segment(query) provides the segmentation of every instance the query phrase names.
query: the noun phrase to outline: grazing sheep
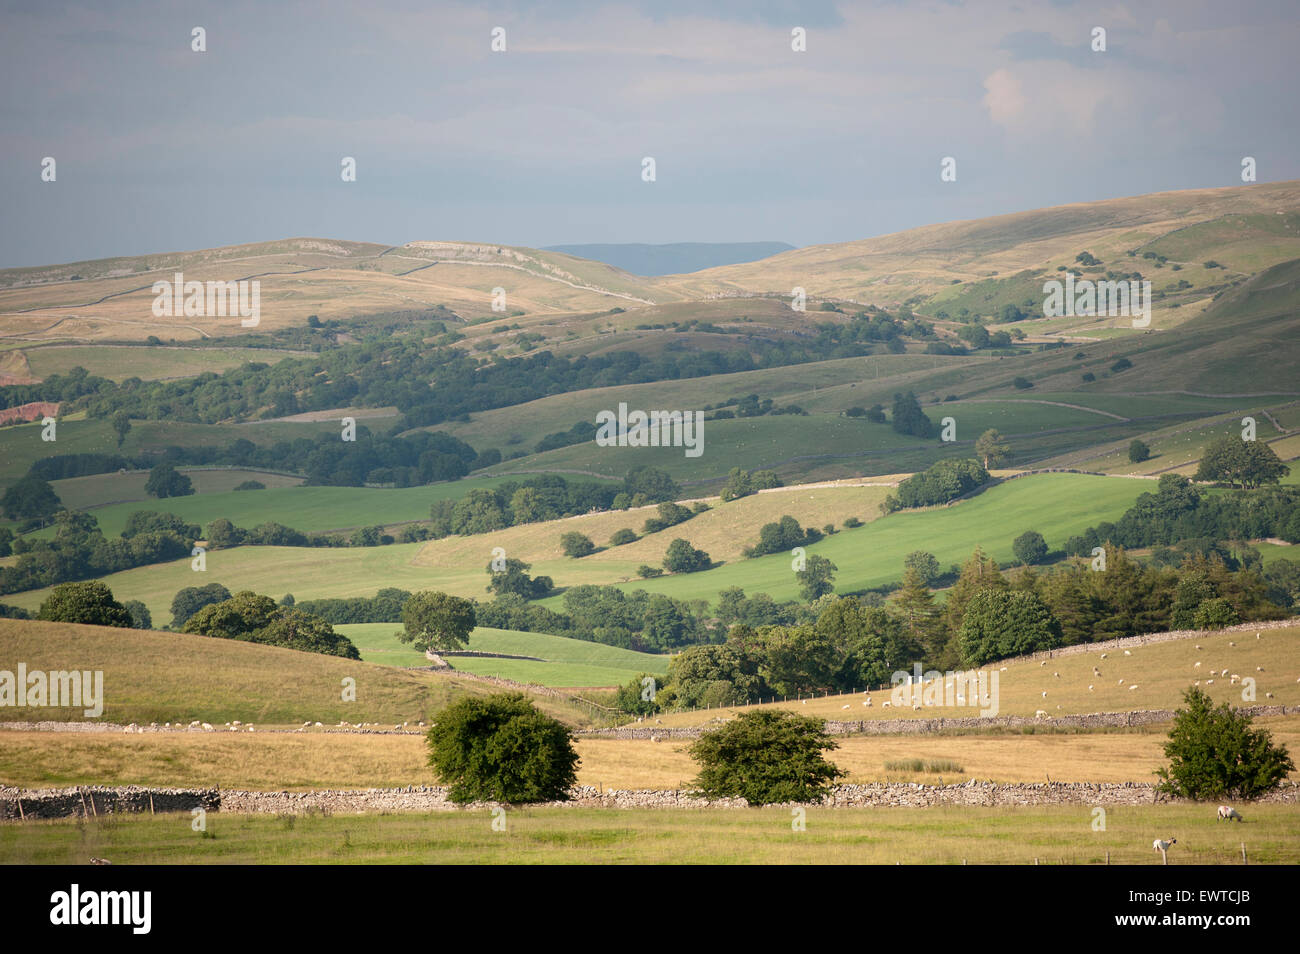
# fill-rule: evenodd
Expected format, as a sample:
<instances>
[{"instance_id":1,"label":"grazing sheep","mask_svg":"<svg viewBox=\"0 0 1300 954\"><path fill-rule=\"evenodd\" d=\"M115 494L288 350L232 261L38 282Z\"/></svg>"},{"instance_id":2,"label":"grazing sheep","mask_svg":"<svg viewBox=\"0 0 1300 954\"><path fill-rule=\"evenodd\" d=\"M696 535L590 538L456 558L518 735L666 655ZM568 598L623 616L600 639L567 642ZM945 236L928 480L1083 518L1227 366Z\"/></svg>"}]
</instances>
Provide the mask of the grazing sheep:
<instances>
[{"instance_id":1,"label":"grazing sheep","mask_svg":"<svg viewBox=\"0 0 1300 954\"><path fill-rule=\"evenodd\" d=\"M1196 650L1201 650L1202 648L1201 644L1196 644L1195 647Z\"/></svg>"},{"instance_id":2,"label":"grazing sheep","mask_svg":"<svg viewBox=\"0 0 1300 954\"><path fill-rule=\"evenodd\" d=\"M1040 667L1045 667L1046 663L1046 661L1044 660L1040 662Z\"/></svg>"},{"instance_id":3,"label":"grazing sheep","mask_svg":"<svg viewBox=\"0 0 1300 954\"><path fill-rule=\"evenodd\" d=\"M1042 698L1046 698L1047 696L1047 692L1043 690L1041 694Z\"/></svg>"},{"instance_id":4,"label":"grazing sheep","mask_svg":"<svg viewBox=\"0 0 1300 954\"><path fill-rule=\"evenodd\" d=\"M1217 810L1218 820L1232 820L1243 821L1242 816L1232 807L1224 805L1220 805Z\"/></svg>"},{"instance_id":5,"label":"grazing sheep","mask_svg":"<svg viewBox=\"0 0 1300 954\"><path fill-rule=\"evenodd\" d=\"M1214 679L1210 679L1206 680L1206 686L1211 685L1214 683Z\"/></svg>"},{"instance_id":6,"label":"grazing sheep","mask_svg":"<svg viewBox=\"0 0 1300 954\"><path fill-rule=\"evenodd\" d=\"M1101 659L1106 659L1108 654L1103 652L1100 656Z\"/></svg>"},{"instance_id":7,"label":"grazing sheep","mask_svg":"<svg viewBox=\"0 0 1300 954\"><path fill-rule=\"evenodd\" d=\"M850 705L846 704L841 706L842 710L846 710L850 709Z\"/></svg>"},{"instance_id":8,"label":"grazing sheep","mask_svg":"<svg viewBox=\"0 0 1300 954\"><path fill-rule=\"evenodd\" d=\"M660 737L657 735L652 735L650 740L654 743L657 743L661 741Z\"/></svg>"},{"instance_id":9,"label":"grazing sheep","mask_svg":"<svg viewBox=\"0 0 1300 954\"><path fill-rule=\"evenodd\" d=\"M1060 676L1059 672L1054 672L1053 674L1054 678L1060 678Z\"/></svg>"},{"instance_id":10,"label":"grazing sheep","mask_svg":"<svg viewBox=\"0 0 1300 954\"><path fill-rule=\"evenodd\" d=\"M886 701L882 703L882 708L886 708L891 707L892 703L890 701Z\"/></svg>"},{"instance_id":11,"label":"grazing sheep","mask_svg":"<svg viewBox=\"0 0 1300 954\"><path fill-rule=\"evenodd\" d=\"M1124 655L1126 656L1130 656L1133 654L1128 650L1124 650Z\"/></svg>"},{"instance_id":12,"label":"grazing sheep","mask_svg":"<svg viewBox=\"0 0 1300 954\"><path fill-rule=\"evenodd\" d=\"M864 700L861 705L865 707L870 707L872 701L868 700Z\"/></svg>"},{"instance_id":13,"label":"grazing sheep","mask_svg":"<svg viewBox=\"0 0 1300 954\"><path fill-rule=\"evenodd\" d=\"M921 707L920 705L913 705L913 711L920 711Z\"/></svg>"},{"instance_id":14,"label":"grazing sheep","mask_svg":"<svg viewBox=\"0 0 1300 954\"><path fill-rule=\"evenodd\" d=\"M1229 646L1231 647L1235 647L1237 643L1233 642L1229 642Z\"/></svg>"},{"instance_id":15,"label":"grazing sheep","mask_svg":"<svg viewBox=\"0 0 1300 954\"><path fill-rule=\"evenodd\" d=\"M1262 672L1264 671L1263 667L1257 666L1256 669L1257 672Z\"/></svg>"},{"instance_id":16,"label":"grazing sheep","mask_svg":"<svg viewBox=\"0 0 1300 954\"><path fill-rule=\"evenodd\" d=\"M1048 717L1048 713L1044 710L1038 709L1035 714L1035 718L1044 718Z\"/></svg>"},{"instance_id":17,"label":"grazing sheep","mask_svg":"<svg viewBox=\"0 0 1300 954\"><path fill-rule=\"evenodd\" d=\"M1094 686L1090 684L1088 687L1089 692L1094 690Z\"/></svg>"},{"instance_id":18,"label":"grazing sheep","mask_svg":"<svg viewBox=\"0 0 1300 954\"><path fill-rule=\"evenodd\" d=\"M1197 686L1200 686L1201 682L1200 680L1196 680L1194 684Z\"/></svg>"},{"instance_id":19,"label":"grazing sheep","mask_svg":"<svg viewBox=\"0 0 1300 954\"><path fill-rule=\"evenodd\" d=\"M1266 695L1265 693L1267 699L1271 699L1274 697L1272 692L1266 692Z\"/></svg>"},{"instance_id":20,"label":"grazing sheep","mask_svg":"<svg viewBox=\"0 0 1300 954\"><path fill-rule=\"evenodd\" d=\"M213 728L211 724L205 722L202 725L203 730L208 731L212 731Z\"/></svg>"},{"instance_id":21,"label":"grazing sheep","mask_svg":"<svg viewBox=\"0 0 1300 954\"><path fill-rule=\"evenodd\" d=\"M1134 690L1138 690L1139 686L1135 684L1129 686L1130 691Z\"/></svg>"},{"instance_id":22,"label":"grazing sheep","mask_svg":"<svg viewBox=\"0 0 1300 954\"><path fill-rule=\"evenodd\" d=\"M1176 839L1171 839L1167 841L1156 839L1153 843L1153 849L1158 851L1165 852L1174 844L1176 844Z\"/></svg>"},{"instance_id":23,"label":"grazing sheep","mask_svg":"<svg viewBox=\"0 0 1300 954\"><path fill-rule=\"evenodd\" d=\"M1002 672L1006 672L1008 667L1004 666L1001 666L999 671Z\"/></svg>"},{"instance_id":24,"label":"grazing sheep","mask_svg":"<svg viewBox=\"0 0 1300 954\"><path fill-rule=\"evenodd\" d=\"M1201 667L1201 663L1202 662L1198 661L1194 664L1194 668L1199 668Z\"/></svg>"},{"instance_id":25,"label":"grazing sheep","mask_svg":"<svg viewBox=\"0 0 1300 954\"><path fill-rule=\"evenodd\" d=\"M1120 677L1117 684L1119 685L1123 685L1124 683L1124 679Z\"/></svg>"}]
</instances>

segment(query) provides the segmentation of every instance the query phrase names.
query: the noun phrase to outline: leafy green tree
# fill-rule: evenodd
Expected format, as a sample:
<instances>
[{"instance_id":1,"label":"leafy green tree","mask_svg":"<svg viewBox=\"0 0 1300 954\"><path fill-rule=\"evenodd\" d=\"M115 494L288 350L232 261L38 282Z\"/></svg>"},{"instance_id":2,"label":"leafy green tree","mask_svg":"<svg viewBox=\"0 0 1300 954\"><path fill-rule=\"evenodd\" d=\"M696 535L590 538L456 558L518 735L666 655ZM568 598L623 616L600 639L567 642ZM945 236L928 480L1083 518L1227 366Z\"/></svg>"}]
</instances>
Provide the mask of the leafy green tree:
<instances>
[{"instance_id":1,"label":"leafy green tree","mask_svg":"<svg viewBox=\"0 0 1300 954\"><path fill-rule=\"evenodd\" d=\"M12 519L26 519L47 517L62 508L62 503L49 482L36 476L27 476L17 481L6 489L0 501L0 505L6 516Z\"/></svg>"},{"instance_id":2,"label":"leafy green tree","mask_svg":"<svg viewBox=\"0 0 1300 954\"><path fill-rule=\"evenodd\" d=\"M266 625L252 634L251 641L307 652L312 652L360 660L359 651L348 638L336 632L330 623L318 616L298 609L287 608L282 610Z\"/></svg>"},{"instance_id":3,"label":"leafy green tree","mask_svg":"<svg viewBox=\"0 0 1300 954\"><path fill-rule=\"evenodd\" d=\"M429 762L441 782L449 787L448 797L459 805L480 800L518 804L569 799L569 791L576 783L576 765L579 760L567 727L536 709L522 692L461 699L441 711L425 739L429 748Z\"/></svg>"},{"instance_id":4,"label":"leafy green tree","mask_svg":"<svg viewBox=\"0 0 1300 954\"><path fill-rule=\"evenodd\" d=\"M834 574L839 568L826 557L817 554L813 554L806 557L804 568L795 573L800 585L800 594L806 601L811 602L828 593L833 591Z\"/></svg>"},{"instance_id":5,"label":"leafy green tree","mask_svg":"<svg viewBox=\"0 0 1300 954\"><path fill-rule=\"evenodd\" d=\"M1048 546L1042 535L1035 531L1027 531L1013 541L1013 552L1022 565L1028 566L1040 564L1044 562L1049 553Z\"/></svg>"},{"instance_id":6,"label":"leafy green tree","mask_svg":"<svg viewBox=\"0 0 1300 954\"><path fill-rule=\"evenodd\" d=\"M713 564L707 552L695 548L686 540L682 538L676 538L669 544L663 562L664 568L670 572L679 573L690 573L708 569Z\"/></svg>"},{"instance_id":7,"label":"leafy green tree","mask_svg":"<svg viewBox=\"0 0 1300 954\"><path fill-rule=\"evenodd\" d=\"M986 470L1000 465L1006 460L1009 453L1009 446L996 429L988 429L977 438L975 446L976 453L981 459Z\"/></svg>"},{"instance_id":8,"label":"leafy green tree","mask_svg":"<svg viewBox=\"0 0 1300 954\"><path fill-rule=\"evenodd\" d=\"M127 628L133 626L130 612L114 598L110 589L100 581L64 583L57 585L41 604L37 616L38 620Z\"/></svg>"},{"instance_id":9,"label":"leafy green tree","mask_svg":"<svg viewBox=\"0 0 1300 954\"><path fill-rule=\"evenodd\" d=\"M905 394L899 393L894 394L892 426L896 432L924 438L930 437L933 432L933 423L924 413L913 391Z\"/></svg>"},{"instance_id":10,"label":"leafy green tree","mask_svg":"<svg viewBox=\"0 0 1300 954\"><path fill-rule=\"evenodd\" d=\"M1273 745L1270 733L1265 729L1254 730L1250 717L1229 708L1225 702L1215 709L1208 695L1197 687L1191 687L1183 694L1187 708L1177 710L1164 753L1170 761L1169 766L1157 770L1160 790L1172 795L1196 800L1233 798L1254 799L1274 789L1295 769L1286 747Z\"/></svg>"},{"instance_id":11,"label":"leafy green tree","mask_svg":"<svg viewBox=\"0 0 1300 954\"><path fill-rule=\"evenodd\" d=\"M422 591L411 595L405 602L402 612L403 630L397 635L400 641L414 644L416 649L435 652L464 648L476 623L475 602L440 592Z\"/></svg>"},{"instance_id":12,"label":"leafy green tree","mask_svg":"<svg viewBox=\"0 0 1300 954\"><path fill-rule=\"evenodd\" d=\"M905 571L902 585L895 599L896 610L914 641L922 647L927 659L935 662L941 653L945 635L941 622L941 609L935 605L933 595L920 571L914 567L908 567Z\"/></svg>"},{"instance_id":13,"label":"leafy green tree","mask_svg":"<svg viewBox=\"0 0 1300 954\"><path fill-rule=\"evenodd\" d=\"M242 591L227 600L201 608L188 619L182 628L183 632L216 638L237 639L244 638L270 624L279 615L279 608L272 598L249 591Z\"/></svg>"},{"instance_id":14,"label":"leafy green tree","mask_svg":"<svg viewBox=\"0 0 1300 954\"><path fill-rule=\"evenodd\" d=\"M610 539L610 546L622 546L636 541L638 537L635 531L630 528L622 528L615 532Z\"/></svg>"},{"instance_id":15,"label":"leafy green tree","mask_svg":"<svg viewBox=\"0 0 1300 954\"><path fill-rule=\"evenodd\" d=\"M115 413L111 419L111 425L116 435L117 441L117 446L120 448L131 429L131 422L129 413L123 411Z\"/></svg>"},{"instance_id":16,"label":"leafy green tree","mask_svg":"<svg viewBox=\"0 0 1300 954\"><path fill-rule=\"evenodd\" d=\"M1131 463L1139 463L1144 462L1150 458L1151 454L1149 446L1144 442L1135 438L1130 444L1128 450L1128 458Z\"/></svg>"},{"instance_id":17,"label":"leafy green tree","mask_svg":"<svg viewBox=\"0 0 1300 954\"><path fill-rule=\"evenodd\" d=\"M178 472L172 464L166 462L156 465L152 470L144 488L148 494L159 499L192 495L194 491L190 478Z\"/></svg>"},{"instance_id":18,"label":"leafy green tree","mask_svg":"<svg viewBox=\"0 0 1300 954\"><path fill-rule=\"evenodd\" d=\"M580 558L595 552L595 544L588 536L576 531L567 532L561 536L561 546L565 555L569 557Z\"/></svg>"},{"instance_id":19,"label":"leafy green tree","mask_svg":"<svg viewBox=\"0 0 1300 954\"><path fill-rule=\"evenodd\" d=\"M183 588L176 593L171 604L172 628L178 628L203 607L229 600L232 595L228 589L219 583L212 583L204 586Z\"/></svg>"},{"instance_id":20,"label":"leafy green tree","mask_svg":"<svg viewBox=\"0 0 1300 954\"><path fill-rule=\"evenodd\" d=\"M1194 628L1203 630L1220 629L1235 624L1241 621L1235 609L1228 600L1221 597L1216 597L1205 601L1197 607L1193 620Z\"/></svg>"},{"instance_id":21,"label":"leafy green tree","mask_svg":"<svg viewBox=\"0 0 1300 954\"><path fill-rule=\"evenodd\" d=\"M822 754L839 746L824 731L824 721L779 710L761 710L743 714L720 728L704 734L689 747L690 756L701 766L694 784L704 796L712 798L744 798L753 806L785 802L806 802L818 800L843 773Z\"/></svg>"},{"instance_id":22,"label":"leafy green tree","mask_svg":"<svg viewBox=\"0 0 1300 954\"><path fill-rule=\"evenodd\" d=\"M681 494L680 488L665 471L649 466L640 466L629 471L624 480L624 491L630 499L641 498L644 503L653 503L676 500Z\"/></svg>"},{"instance_id":23,"label":"leafy green tree","mask_svg":"<svg viewBox=\"0 0 1300 954\"><path fill-rule=\"evenodd\" d=\"M962 653L968 666L981 666L994 660L1056 647L1061 644L1061 626L1047 605L1036 595L1030 592L986 589L975 594L965 609L959 635Z\"/></svg>"},{"instance_id":24,"label":"leafy green tree","mask_svg":"<svg viewBox=\"0 0 1300 954\"><path fill-rule=\"evenodd\" d=\"M506 528L510 525L510 520L497 494L490 490L476 487L454 504L450 520L451 532L462 534L486 533ZM435 522L439 515L431 513Z\"/></svg>"},{"instance_id":25,"label":"leafy green tree","mask_svg":"<svg viewBox=\"0 0 1300 954\"><path fill-rule=\"evenodd\" d=\"M494 570L491 560L486 568L490 577L487 590L497 595L516 594L527 600L544 598L553 588L553 579L547 576L531 577L527 572L532 565L516 558L507 558L503 570Z\"/></svg>"},{"instance_id":26,"label":"leafy green tree","mask_svg":"<svg viewBox=\"0 0 1300 954\"><path fill-rule=\"evenodd\" d=\"M904 566L905 570L911 569L916 571L924 585L932 585L942 574L940 563L934 555L926 551L917 550L910 553L904 558Z\"/></svg>"},{"instance_id":27,"label":"leafy green tree","mask_svg":"<svg viewBox=\"0 0 1300 954\"><path fill-rule=\"evenodd\" d=\"M755 490L750 473L739 467L734 467L729 472L727 481L720 493L721 499L726 502L753 494Z\"/></svg>"},{"instance_id":28,"label":"leafy green tree","mask_svg":"<svg viewBox=\"0 0 1300 954\"><path fill-rule=\"evenodd\" d=\"M138 600L128 600L123 603L131 618L131 628L145 630L152 629L152 619L148 607L142 602Z\"/></svg>"},{"instance_id":29,"label":"leafy green tree","mask_svg":"<svg viewBox=\"0 0 1300 954\"><path fill-rule=\"evenodd\" d=\"M1245 441L1228 434L1213 441L1205 449L1194 479L1200 481L1222 481L1234 486L1240 484L1246 488L1259 487L1269 483L1276 483L1290 472L1289 467L1281 462L1271 447L1263 441Z\"/></svg>"}]
</instances>

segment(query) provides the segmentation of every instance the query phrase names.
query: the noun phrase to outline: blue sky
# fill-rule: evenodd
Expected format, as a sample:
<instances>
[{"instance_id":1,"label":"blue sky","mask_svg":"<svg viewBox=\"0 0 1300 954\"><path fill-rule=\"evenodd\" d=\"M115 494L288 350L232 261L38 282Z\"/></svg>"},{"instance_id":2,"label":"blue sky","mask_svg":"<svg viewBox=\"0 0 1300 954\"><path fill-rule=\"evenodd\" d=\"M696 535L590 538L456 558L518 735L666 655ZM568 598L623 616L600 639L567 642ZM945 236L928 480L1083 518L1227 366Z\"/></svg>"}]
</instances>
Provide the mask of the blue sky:
<instances>
[{"instance_id":1,"label":"blue sky","mask_svg":"<svg viewBox=\"0 0 1300 954\"><path fill-rule=\"evenodd\" d=\"M312 235L395 244L418 239L470 240L529 246L595 242L782 241L803 245L858 239L934 222L1170 189L1239 185L1241 157L1256 157L1260 182L1300 178L1300 106L1295 95L1300 16L1295 2L1007 3L660 2L646 3L241 2L69 3L46 1L0 4L0 266L30 265ZM943 156L957 158L957 182L939 181ZM357 182L340 181L342 157L356 157ZM208 52L191 52L191 29L205 27ZM1107 30L1107 52L1089 49L1096 25ZM793 27L807 30L807 52L791 50ZM491 52L491 30L505 28L507 51ZM640 179L644 156L656 158L657 181ZM41 160L57 161L57 181L41 182Z\"/></svg>"}]
</instances>

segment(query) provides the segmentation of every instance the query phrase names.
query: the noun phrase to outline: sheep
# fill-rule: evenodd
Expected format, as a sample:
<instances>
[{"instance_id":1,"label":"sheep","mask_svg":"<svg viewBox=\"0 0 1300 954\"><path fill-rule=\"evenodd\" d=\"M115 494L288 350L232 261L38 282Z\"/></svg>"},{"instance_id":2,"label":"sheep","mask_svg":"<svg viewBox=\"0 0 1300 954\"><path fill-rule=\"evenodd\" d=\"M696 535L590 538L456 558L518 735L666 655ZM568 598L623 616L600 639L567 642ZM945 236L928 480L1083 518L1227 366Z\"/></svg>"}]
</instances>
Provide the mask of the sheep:
<instances>
[{"instance_id":1,"label":"sheep","mask_svg":"<svg viewBox=\"0 0 1300 954\"><path fill-rule=\"evenodd\" d=\"M1134 690L1138 690L1139 686L1135 684L1129 686L1130 691Z\"/></svg>"},{"instance_id":2,"label":"sheep","mask_svg":"<svg viewBox=\"0 0 1300 954\"><path fill-rule=\"evenodd\" d=\"M1196 644L1195 647L1196 650L1202 650L1202 646L1200 644Z\"/></svg>"},{"instance_id":3,"label":"sheep","mask_svg":"<svg viewBox=\"0 0 1300 954\"><path fill-rule=\"evenodd\" d=\"M892 703L890 701L886 701L882 703L882 708L887 708L891 707Z\"/></svg>"},{"instance_id":4,"label":"sheep","mask_svg":"<svg viewBox=\"0 0 1300 954\"><path fill-rule=\"evenodd\" d=\"M1133 654L1128 650L1124 650L1124 655L1126 656L1130 656Z\"/></svg>"},{"instance_id":5,"label":"sheep","mask_svg":"<svg viewBox=\"0 0 1300 954\"><path fill-rule=\"evenodd\" d=\"M1163 853L1167 851L1169 847L1176 843L1176 839L1171 839L1167 841L1156 839L1153 843L1153 849Z\"/></svg>"},{"instance_id":6,"label":"sheep","mask_svg":"<svg viewBox=\"0 0 1300 954\"><path fill-rule=\"evenodd\" d=\"M1043 690L1041 694L1042 698L1046 698L1047 696L1047 692Z\"/></svg>"},{"instance_id":7,"label":"sheep","mask_svg":"<svg viewBox=\"0 0 1300 954\"><path fill-rule=\"evenodd\" d=\"M1103 659L1107 658L1108 654L1103 652L1102 654L1101 652L1100 658Z\"/></svg>"},{"instance_id":8,"label":"sheep","mask_svg":"<svg viewBox=\"0 0 1300 954\"><path fill-rule=\"evenodd\" d=\"M213 728L211 724L205 722L202 725L203 730L208 731L212 731Z\"/></svg>"},{"instance_id":9,"label":"sheep","mask_svg":"<svg viewBox=\"0 0 1300 954\"><path fill-rule=\"evenodd\" d=\"M1230 822L1235 819L1240 822L1243 821L1242 816L1232 807L1224 805L1220 805L1217 810L1218 821L1227 820Z\"/></svg>"},{"instance_id":10,"label":"sheep","mask_svg":"<svg viewBox=\"0 0 1300 954\"><path fill-rule=\"evenodd\" d=\"M863 707L868 707L872 704L870 700L865 700L861 703Z\"/></svg>"},{"instance_id":11,"label":"sheep","mask_svg":"<svg viewBox=\"0 0 1300 954\"><path fill-rule=\"evenodd\" d=\"M1201 667L1201 663L1202 662L1198 661L1194 664L1194 668L1199 668Z\"/></svg>"},{"instance_id":12,"label":"sheep","mask_svg":"<svg viewBox=\"0 0 1300 954\"><path fill-rule=\"evenodd\" d=\"M1265 693L1267 699L1271 699L1274 697L1272 692L1266 692L1266 695Z\"/></svg>"},{"instance_id":13,"label":"sheep","mask_svg":"<svg viewBox=\"0 0 1300 954\"><path fill-rule=\"evenodd\" d=\"M1059 672L1054 672L1053 674L1054 678L1060 679L1060 675Z\"/></svg>"},{"instance_id":14,"label":"sheep","mask_svg":"<svg viewBox=\"0 0 1300 954\"><path fill-rule=\"evenodd\" d=\"M1117 684L1119 685L1123 685L1124 683L1124 679L1120 677Z\"/></svg>"},{"instance_id":15,"label":"sheep","mask_svg":"<svg viewBox=\"0 0 1300 954\"><path fill-rule=\"evenodd\" d=\"M1229 645L1231 647L1235 647L1237 643L1233 642L1229 642L1228 646Z\"/></svg>"},{"instance_id":16,"label":"sheep","mask_svg":"<svg viewBox=\"0 0 1300 954\"><path fill-rule=\"evenodd\" d=\"M913 711L920 711L921 707L920 705L913 705Z\"/></svg>"},{"instance_id":17,"label":"sheep","mask_svg":"<svg viewBox=\"0 0 1300 954\"><path fill-rule=\"evenodd\" d=\"M1038 709L1035 714L1035 718L1045 718L1049 717L1047 712L1044 710Z\"/></svg>"},{"instance_id":18,"label":"sheep","mask_svg":"<svg viewBox=\"0 0 1300 954\"><path fill-rule=\"evenodd\" d=\"M1206 680L1206 686L1211 685L1214 683L1214 679L1210 679Z\"/></svg>"},{"instance_id":19,"label":"sheep","mask_svg":"<svg viewBox=\"0 0 1300 954\"><path fill-rule=\"evenodd\" d=\"M1262 672L1264 671L1263 667L1257 665L1256 670L1258 672Z\"/></svg>"},{"instance_id":20,"label":"sheep","mask_svg":"<svg viewBox=\"0 0 1300 954\"><path fill-rule=\"evenodd\" d=\"M1044 660L1040 662L1040 667L1045 667L1046 663L1046 660Z\"/></svg>"},{"instance_id":21,"label":"sheep","mask_svg":"<svg viewBox=\"0 0 1300 954\"><path fill-rule=\"evenodd\" d=\"M846 704L841 706L842 710L846 710L850 709L850 705Z\"/></svg>"},{"instance_id":22,"label":"sheep","mask_svg":"<svg viewBox=\"0 0 1300 954\"><path fill-rule=\"evenodd\" d=\"M661 741L660 737L657 735L652 735L650 740L654 743L657 743Z\"/></svg>"}]
</instances>

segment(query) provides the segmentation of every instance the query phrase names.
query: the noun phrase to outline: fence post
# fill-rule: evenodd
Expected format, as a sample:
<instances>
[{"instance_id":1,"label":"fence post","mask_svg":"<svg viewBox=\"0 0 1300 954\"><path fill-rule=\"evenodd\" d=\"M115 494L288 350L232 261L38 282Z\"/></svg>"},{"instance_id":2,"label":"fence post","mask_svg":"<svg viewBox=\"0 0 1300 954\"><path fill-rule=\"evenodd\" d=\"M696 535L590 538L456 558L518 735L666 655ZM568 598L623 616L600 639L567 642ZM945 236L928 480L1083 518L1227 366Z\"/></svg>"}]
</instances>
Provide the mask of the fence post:
<instances>
[{"instance_id":1,"label":"fence post","mask_svg":"<svg viewBox=\"0 0 1300 954\"><path fill-rule=\"evenodd\" d=\"M1248 865L1247 852L1243 841L1240 846L1243 860L1243 865Z\"/></svg>"}]
</instances>

